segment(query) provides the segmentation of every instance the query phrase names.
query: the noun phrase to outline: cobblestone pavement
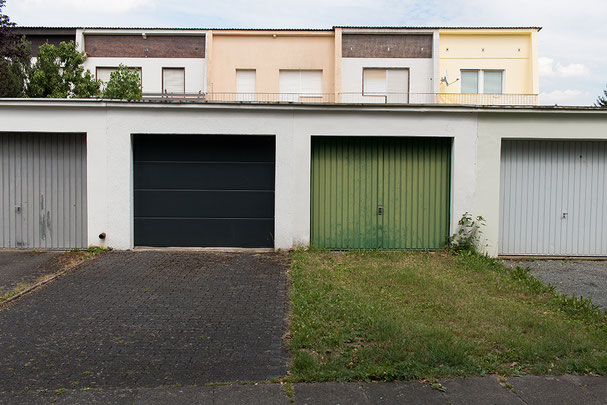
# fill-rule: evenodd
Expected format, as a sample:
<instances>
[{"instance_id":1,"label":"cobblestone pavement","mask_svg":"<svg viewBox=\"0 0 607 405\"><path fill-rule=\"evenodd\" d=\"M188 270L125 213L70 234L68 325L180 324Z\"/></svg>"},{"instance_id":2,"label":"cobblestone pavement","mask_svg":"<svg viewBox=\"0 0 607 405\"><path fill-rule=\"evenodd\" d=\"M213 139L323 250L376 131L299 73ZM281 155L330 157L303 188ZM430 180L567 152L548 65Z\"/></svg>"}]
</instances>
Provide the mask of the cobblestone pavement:
<instances>
[{"instance_id":1,"label":"cobblestone pavement","mask_svg":"<svg viewBox=\"0 0 607 405\"><path fill-rule=\"evenodd\" d=\"M286 371L286 353L283 346L283 336L286 330L287 256L271 253L175 252L145 251L141 252L110 252L83 264L73 271L48 285L0 309L0 392L37 391L64 389L152 387L172 385L197 385L212 382L262 380L283 376Z\"/></svg>"},{"instance_id":2,"label":"cobblestone pavement","mask_svg":"<svg viewBox=\"0 0 607 405\"><path fill-rule=\"evenodd\" d=\"M591 298L594 304L600 306L602 309L607 310L607 261L603 260L549 260L544 259L540 260L528 261L504 260L506 264L512 266L528 267L533 275L538 279L544 283L554 285L557 291L569 295L584 296L582 297Z\"/></svg>"},{"instance_id":3,"label":"cobblestone pavement","mask_svg":"<svg viewBox=\"0 0 607 405\"><path fill-rule=\"evenodd\" d=\"M67 253L59 251L8 251L0 250L0 295L13 289L21 282L31 282L44 275L53 273L61 269L61 262L60 257Z\"/></svg>"}]
</instances>

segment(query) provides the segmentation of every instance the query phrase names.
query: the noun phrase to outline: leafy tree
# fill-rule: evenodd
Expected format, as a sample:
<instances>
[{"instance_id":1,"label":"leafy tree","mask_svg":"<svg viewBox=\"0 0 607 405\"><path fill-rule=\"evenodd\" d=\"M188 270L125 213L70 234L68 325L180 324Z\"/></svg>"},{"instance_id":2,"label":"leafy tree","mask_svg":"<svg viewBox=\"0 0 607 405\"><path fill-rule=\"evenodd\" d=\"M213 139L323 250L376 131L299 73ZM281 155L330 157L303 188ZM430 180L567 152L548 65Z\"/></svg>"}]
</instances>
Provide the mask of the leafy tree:
<instances>
[{"instance_id":1,"label":"leafy tree","mask_svg":"<svg viewBox=\"0 0 607 405\"><path fill-rule=\"evenodd\" d=\"M102 93L102 97L108 99L140 100L142 97L142 91L139 71L136 69L130 68L120 64L117 70L110 74L110 79L107 84Z\"/></svg>"},{"instance_id":2,"label":"leafy tree","mask_svg":"<svg viewBox=\"0 0 607 405\"><path fill-rule=\"evenodd\" d=\"M599 96L595 104L598 108L599 107L607 108L607 89L605 90L603 90L603 96Z\"/></svg>"},{"instance_id":3,"label":"leafy tree","mask_svg":"<svg viewBox=\"0 0 607 405\"><path fill-rule=\"evenodd\" d=\"M5 4L5 0L0 0L0 97L23 97L25 94L25 87L30 66L30 56L31 58L30 46L24 37L20 38L15 34L13 29L16 24L11 22L7 15L2 14L2 9Z\"/></svg>"},{"instance_id":4,"label":"leafy tree","mask_svg":"<svg viewBox=\"0 0 607 405\"><path fill-rule=\"evenodd\" d=\"M66 98L70 97L83 98L99 96L101 82L95 79L89 70L84 70L83 64L87 58L84 52L78 52L75 47L74 41L67 42L61 42L58 47L47 43L40 46L38 58L31 71L27 90L30 97L43 98Z\"/></svg>"}]
</instances>

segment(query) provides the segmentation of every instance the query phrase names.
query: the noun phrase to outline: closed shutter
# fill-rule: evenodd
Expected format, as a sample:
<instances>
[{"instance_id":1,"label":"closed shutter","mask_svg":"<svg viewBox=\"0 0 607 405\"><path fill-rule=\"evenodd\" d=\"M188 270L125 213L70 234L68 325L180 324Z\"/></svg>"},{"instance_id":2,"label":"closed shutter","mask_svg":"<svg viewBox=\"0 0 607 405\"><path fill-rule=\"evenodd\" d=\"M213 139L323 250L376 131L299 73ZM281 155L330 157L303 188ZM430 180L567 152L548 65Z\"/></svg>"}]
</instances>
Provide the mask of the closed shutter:
<instances>
[{"instance_id":1,"label":"closed shutter","mask_svg":"<svg viewBox=\"0 0 607 405\"><path fill-rule=\"evenodd\" d=\"M386 73L386 84L388 96L387 103L408 103L409 69L389 69Z\"/></svg>"},{"instance_id":2,"label":"closed shutter","mask_svg":"<svg viewBox=\"0 0 607 405\"><path fill-rule=\"evenodd\" d=\"M384 95L387 89L386 84L386 69L364 69L364 83L363 83L365 95Z\"/></svg>"},{"instance_id":3,"label":"closed shutter","mask_svg":"<svg viewBox=\"0 0 607 405\"><path fill-rule=\"evenodd\" d=\"M483 93L490 94L502 94L502 85L503 71L496 71L488 70L483 72L484 74L484 86Z\"/></svg>"},{"instance_id":4,"label":"closed shutter","mask_svg":"<svg viewBox=\"0 0 607 405\"><path fill-rule=\"evenodd\" d=\"M111 73L116 71L118 69L115 67L97 67L96 70L96 76L97 80L101 80L105 85L110 79Z\"/></svg>"},{"instance_id":5,"label":"closed shutter","mask_svg":"<svg viewBox=\"0 0 607 405\"><path fill-rule=\"evenodd\" d=\"M474 94L478 93L478 78L479 72L476 70L462 70L461 73L461 93L466 94Z\"/></svg>"},{"instance_id":6,"label":"closed shutter","mask_svg":"<svg viewBox=\"0 0 607 405\"><path fill-rule=\"evenodd\" d=\"M173 94L185 94L185 68L163 68L163 92Z\"/></svg>"},{"instance_id":7,"label":"closed shutter","mask_svg":"<svg viewBox=\"0 0 607 405\"><path fill-rule=\"evenodd\" d=\"M280 70L279 84L281 96L279 100L284 101L295 102L300 101L300 97L322 97L322 70Z\"/></svg>"},{"instance_id":8,"label":"closed shutter","mask_svg":"<svg viewBox=\"0 0 607 405\"><path fill-rule=\"evenodd\" d=\"M236 77L237 101L256 101L256 70L236 70Z\"/></svg>"}]
</instances>

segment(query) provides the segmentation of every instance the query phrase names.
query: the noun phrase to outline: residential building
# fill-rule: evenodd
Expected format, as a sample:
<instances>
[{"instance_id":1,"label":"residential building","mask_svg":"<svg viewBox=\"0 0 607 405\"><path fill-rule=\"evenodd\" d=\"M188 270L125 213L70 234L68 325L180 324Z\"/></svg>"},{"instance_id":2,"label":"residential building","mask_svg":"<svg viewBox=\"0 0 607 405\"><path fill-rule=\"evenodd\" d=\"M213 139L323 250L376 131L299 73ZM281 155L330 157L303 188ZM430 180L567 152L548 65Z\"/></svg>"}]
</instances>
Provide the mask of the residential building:
<instances>
[{"instance_id":1,"label":"residential building","mask_svg":"<svg viewBox=\"0 0 607 405\"><path fill-rule=\"evenodd\" d=\"M47 38L52 43L73 38L88 57L85 65L99 80L106 81L120 63L139 70L145 97L188 98L200 101L407 104L538 105L537 27L506 28L460 27L336 27L326 30L295 29L285 30L231 29L107 28L61 28L21 27L19 32L26 34L36 46Z\"/></svg>"}]
</instances>

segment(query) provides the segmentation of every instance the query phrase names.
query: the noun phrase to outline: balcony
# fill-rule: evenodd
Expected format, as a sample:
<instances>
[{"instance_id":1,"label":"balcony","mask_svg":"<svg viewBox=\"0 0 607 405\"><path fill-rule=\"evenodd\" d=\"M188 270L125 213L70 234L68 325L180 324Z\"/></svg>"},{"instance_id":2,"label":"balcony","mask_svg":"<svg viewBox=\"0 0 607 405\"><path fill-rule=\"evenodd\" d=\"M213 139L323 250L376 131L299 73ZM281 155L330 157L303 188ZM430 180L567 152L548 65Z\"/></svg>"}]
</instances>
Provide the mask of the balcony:
<instances>
[{"instance_id":1,"label":"balcony","mask_svg":"<svg viewBox=\"0 0 607 405\"><path fill-rule=\"evenodd\" d=\"M365 93L355 92L333 93L247 93L225 92L213 92L201 93L170 94L166 93L143 93L143 100L156 100L170 102L175 101L208 102L268 103L335 104L442 104L465 105L509 105L518 106L539 105L539 98L537 94L470 94L448 93Z\"/></svg>"}]
</instances>

